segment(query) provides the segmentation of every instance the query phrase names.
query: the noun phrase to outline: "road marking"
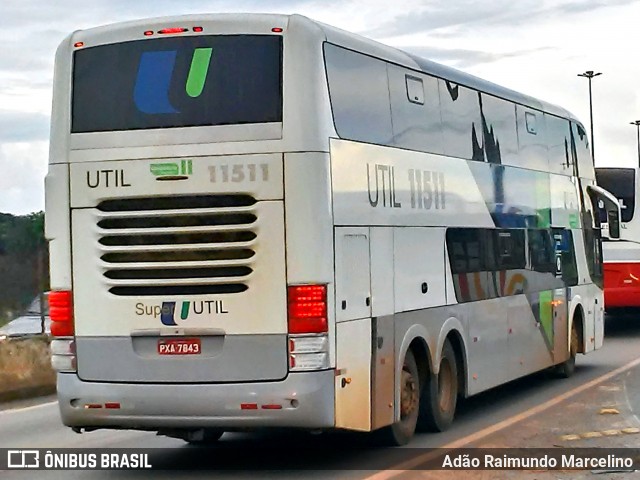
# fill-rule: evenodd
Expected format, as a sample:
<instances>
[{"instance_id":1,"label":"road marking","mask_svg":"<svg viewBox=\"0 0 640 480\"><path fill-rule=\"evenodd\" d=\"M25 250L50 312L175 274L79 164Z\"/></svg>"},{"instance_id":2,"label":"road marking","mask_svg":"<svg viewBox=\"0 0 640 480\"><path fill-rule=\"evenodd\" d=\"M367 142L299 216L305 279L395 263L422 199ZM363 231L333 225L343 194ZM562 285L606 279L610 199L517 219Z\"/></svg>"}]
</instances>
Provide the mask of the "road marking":
<instances>
[{"instance_id":1,"label":"road marking","mask_svg":"<svg viewBox=\"0 0 640 480\"><path fill-rule=\"evenodd\" d=\"M608 380L636 366L640 365L640 357L614 370L592 380L582 385L551 399L544 403L506 419L498 423L438 448L441 449L454 449L461 448L540 413L584 391ZM387 480L407 472L428 461L442 454L435 452L428 452L396 465L387 470L379 472L362 480Z\"/></svg>"},{"instance_id":2,"label":"road marking","mask_svg":"<svg viewBox=\"0 0 640 480\"><path fill-rule=\"evenodd\" d=\"M12 409L0 410L0 415L14 413L19 413L36 409L44 407L53 405L58 403L57 400L45 403L30 406L21 408Z\"/></svg>"}]
</instances>

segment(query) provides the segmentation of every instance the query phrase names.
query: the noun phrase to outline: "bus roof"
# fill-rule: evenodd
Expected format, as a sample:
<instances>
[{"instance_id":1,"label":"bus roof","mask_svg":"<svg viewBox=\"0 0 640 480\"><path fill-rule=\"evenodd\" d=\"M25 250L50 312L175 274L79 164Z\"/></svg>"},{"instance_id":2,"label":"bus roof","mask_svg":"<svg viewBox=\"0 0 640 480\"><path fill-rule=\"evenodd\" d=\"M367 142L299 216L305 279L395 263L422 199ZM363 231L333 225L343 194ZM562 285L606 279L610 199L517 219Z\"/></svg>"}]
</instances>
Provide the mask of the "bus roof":
<instances>
[{"instance_id":1,"label":"bus roof","mask_svg":"<svg viewBox=\"0 0 640 480\"><path fill-rule=\"evenodd\" d=\"M581 123L575 116L563 108L496 84L467 73L397 49L368 38L313 20L299 14L287 15L277 14L235 13L223 13L221 14L199 14L149 18L96 27L90 29L74 32L71 37L75 41L91 38L99 43L114 41L120 33L129 32L133 29L140 29L144 30L161 26L171 27L180 22L196 25L199 22L220 22L221 27L218 32L224 34L232 33L223 24L236 25L240 23L246 25L248 34L259 31L270 31L272 27L288 27L295 26L316 35L320 34L329 42L437 77L547 113Z\"/></svg>"},{"instance_id":2,"label":"bus roof","mask_svg":"<svg viewBox=\"0 0 640 480\"><path fill-rule=\"evenodd\" d=\"M556 105L543 101L464 72L406 52L396 48L388 46L373 40L315 21L323 29L329 42L333 43L399 64L408 68L418 70L424 73L450 81L454 83L474 89L557 116L581 123L575 116L565 109Z\"/></svg>"}]
</instances>

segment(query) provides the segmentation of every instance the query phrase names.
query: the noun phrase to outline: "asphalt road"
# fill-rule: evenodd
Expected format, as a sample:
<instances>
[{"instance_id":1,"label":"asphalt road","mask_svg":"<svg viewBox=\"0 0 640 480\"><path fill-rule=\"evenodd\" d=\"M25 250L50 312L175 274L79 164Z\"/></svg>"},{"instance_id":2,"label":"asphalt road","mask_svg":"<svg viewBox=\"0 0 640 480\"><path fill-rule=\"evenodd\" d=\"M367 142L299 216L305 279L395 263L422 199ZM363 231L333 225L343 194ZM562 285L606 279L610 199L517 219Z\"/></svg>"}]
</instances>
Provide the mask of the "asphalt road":
<instances>
[{"instance_id":1,"label":"asphalt road","mask_svg":"<svg viewBox=\"0 0 640 480\"><path fill-rule=\"evenodd\" d=\"M55 398L49 398L47 403L9 409L0 412L0 448L146 448L175 447L179 449L163 454L162 462L194 462L216 469L220 466L237 470L224 472L224 478L361 478L370 476L380 464L393 465L398 454L391 450L381 450L369 445L366 436L346 433L315 435L282 433L258 434L225 434L216 448L204 451L185 445L182 441L156 436L152 433L120 431L98 431L79 435L62 426L59 420ZM517 420L536 408L640 357L640 314L633 316L607 318L605 347L586 356L579 356L576 373L569 379L555 379L544 373L536 374L461 402L454 426L449 431L439 434L417 434L410 448L433 448L451 445L462 446L480 445L485 432L493 434L497 431L508 436L509 430L518 428ZM69 471L28 472L28 478L125 478L129 476L140 478L202 478L211 476L206 472L175 472ZM295 459L288 453L291 447L308 444L313 448L304 453L295 452ZM260 452L267 449L272 458L274 449L282 449L279 457L266 459ZM2 472L4 478L25 477L26 472ZM306 466L308 470L287 470L293 464ZM502 421L506 428L495 430ZM575 420L579 429L580 414ZM417 455L424 452L413 450Z\"/></svg>"}]
</instances>

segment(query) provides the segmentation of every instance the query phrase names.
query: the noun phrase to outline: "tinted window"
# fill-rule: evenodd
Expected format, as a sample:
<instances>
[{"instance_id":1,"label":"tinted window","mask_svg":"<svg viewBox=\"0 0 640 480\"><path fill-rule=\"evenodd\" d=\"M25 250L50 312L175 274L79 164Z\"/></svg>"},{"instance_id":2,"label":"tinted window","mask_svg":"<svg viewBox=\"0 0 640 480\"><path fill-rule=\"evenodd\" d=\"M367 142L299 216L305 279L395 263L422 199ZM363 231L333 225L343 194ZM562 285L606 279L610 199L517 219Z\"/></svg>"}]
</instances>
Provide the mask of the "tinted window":
<instances>
[{"instance_id":1,"label":"tinted window","mask_svg":"<svg viewBox=\"0 0 640 480\"><path fill-rule=\"evenodd\" d=\"M524 230L496 230L494 234L496 266L497 270L503 270L524 269L526 265L526 256L525 249Z\"/></svg>"},{"instance_id":2,"label":"tinted window","mask_svg":"<svg viewBox=\"0 0 640 480\"><path fill-rule=\"evenodd\" d=\"M528 249L530 269L536 272L549 273L553 273L556 271L555 252L555 247L550 234L549 230L534 230L528 230Z\"/></svg>"},{"instance_id":3,"label":"tinted window","mask_svg":"<svg viewBox=\"0 0 640 480\"><path fill-rule=\"evenodd\" d=\"M480 229L460 229L452 228L447 231L446 237L451 266L452 273L456 274L461 273L471 273L486 270L484 258L486 257L485 250L486 236L484 231Z\"/></svg>"},{"instance_id":4,"label":"tinted window","mask_svg":"<svg viewBox=\"0 0 640 480\"><path fill-rule=\"evenodd\" d=\"M595 172L597 184L614 195L619 200L621 211L621 216L622 222L628 222L632 220L634 214L635 202L635 170L628 168L597 168ZM606 222L606 212L601 208L601 221Z\"/></svg>"},{"instance_id":5,"label":"tinted window","mask_svg":"<svg viewBox=\"0 0 640 480\"><path fill-rule=\"evenodd\" d=\"M575 153L577 157L578 171L580 177L591 179L595 179L594 166L587 136L584 128L580 125L573 123L571 124L572 140L575 144Z\"/></svg>"},{"instance_id":6,"label":"tinted window","mask_svg":"<svg viewBox=\"0 0 640 480\"><path fill-rule=\"evenodd\" d=\"M532 110L520 105L516 105L517 125L517 130L519 150L519 157L518 161L521 166L537 170L545 171L549 170L547 141L545 120L545 116L541 112Z\"/></svg>"},{"instance_id":7,"label":"tinted window","mask_svg":"<svg viewBox=\"0 0 640 480\"><path fill-rule=\"evenodd\" d=\"M549 171L553 173L561 173L567 175L573 175L573 158L571 153L570 130L569 123L567 120L544 114L547 138L549 161Z\"/></svg>"},{"instance_id":8,"label":"tinted window","mask_svg":"<svg viewBox=\"0 0 640 480\"><path fill-rule=\"evenodd\" d=\"M560 272L556 272L557 275L561 276L566 286L573 286L578 284L578 277L573 236L571 230L555 228L552 231L554 239L556 255L558 257L560 266Z\"/></svg>"},{"instance_id":9,"label":"tinted window","mask_svg":"<svg viewBox=\"0 0 640 480\"><path fill-rule=\"evenodd\" d=\"M482 161L486 160L483 153L483 133L480 112L480 96L478 92L444 80L438 80L439 87L444 146L444 153L450 156L467 159L473 159Z\"/></svg>"},{"instance_id":10,"label":"tinted window","mask_svg":"<svg viewBox=\"0 0 640 480\"><path fill-rule=\"evenodd\" d=\"M481 94L481 101L480 105L482 121L481 127L482 141L488 162L521 166L531 168L530 166L522 164L518 156L518 148L516 126L515 105L504 100L485 94Z\"/></svg>"},{"instance_id":11,"label":"tinted window","mask_svg":"<svg viewBox=\"0 0 640 480\"><path fill-rule=\"evenodd\" d=\"M392 145L404 148L435 153L443 153L441 120L440 119L440 104L438 90L438 82L435 78L410 71L390 64L388 68L393 130L393 138Z\"/></svg>"},{"instance_id":12,"label":"tinted window","mask_svg":"<svg viewBox=\"0 0 640 480\"><path fill-rule=\"evenodd\" d=\"M341 138L381 144L390 144L393 135L392 131L387 72L387 66L385 62L330 44L325 44L324 48L331 103L336 130Z\"/></svg>"},{"instance_id":13,"label":"tinted window","mask_svg":"<svg viewBox=\"0 0 640 480\"><path fill-rule=\"evenodd\" d=\"M498 229L450 228L445 235L456 297L459 302L466 302L525 293L534 293L578 284L575 253L571 231L558 228L554 229Z\"/></svg>"},{"instance_id":14,"label":"tinted window","mask_svg":"<svg viewBox=\"0 0 640 480\"><path fill-rule=\"evenodd\" d=\"M272 35L230 35L226 36L191 36L134 41L100 46L79 50L74 53L72 124L72 133L176 127L275 122L282 121L281 73L282 69L282 37Z\"/></svg>"}]
</instances>

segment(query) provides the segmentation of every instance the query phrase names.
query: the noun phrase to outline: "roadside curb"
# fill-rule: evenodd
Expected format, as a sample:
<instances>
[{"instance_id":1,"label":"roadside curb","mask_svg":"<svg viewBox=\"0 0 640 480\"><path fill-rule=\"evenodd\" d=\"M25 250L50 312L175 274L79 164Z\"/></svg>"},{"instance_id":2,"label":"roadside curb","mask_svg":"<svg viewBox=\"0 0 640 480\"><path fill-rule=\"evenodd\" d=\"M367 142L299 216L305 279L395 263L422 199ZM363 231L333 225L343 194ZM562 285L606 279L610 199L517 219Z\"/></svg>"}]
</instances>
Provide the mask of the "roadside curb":
<instances>
[{"instance_id":1,"label":"roadside curb","mask_svg":"<svg viewBox=\"0 0 640 480\"><path fill-rule=\"evenodd\" d=\"M38 397L42 397L54 394L56 393L56 385L41 385L37 386L26 387L7 391L0 392L0 404L20 400L34 399Z\"/></svg>"}]
</instances>

